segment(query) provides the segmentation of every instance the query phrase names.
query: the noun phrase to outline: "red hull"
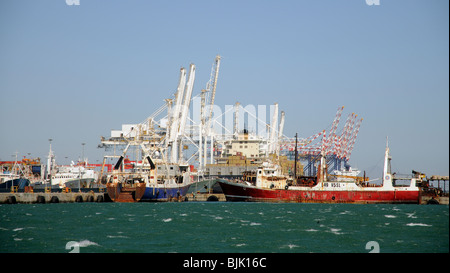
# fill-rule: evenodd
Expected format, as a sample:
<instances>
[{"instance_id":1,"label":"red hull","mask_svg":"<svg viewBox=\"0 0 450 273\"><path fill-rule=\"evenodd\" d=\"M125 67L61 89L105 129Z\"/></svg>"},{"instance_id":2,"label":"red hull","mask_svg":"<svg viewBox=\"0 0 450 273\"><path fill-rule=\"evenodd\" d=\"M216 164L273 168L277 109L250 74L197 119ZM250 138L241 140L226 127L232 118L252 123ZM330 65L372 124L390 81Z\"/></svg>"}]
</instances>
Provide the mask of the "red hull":
<instances>
[{"instance_id":1,"label":"red hull","mask_svg":"<svg viewBox=\"0 0 450 273\"><path fill-rule=\"evenodd\" d=\"M306 190L296 190L268 189L258 188L230 182L219 180L219 183L226 197L227 201L243 201L266 202L281 202L316 203L404 203L419 204L419 191L398 190L390 191L369 190L368 188L360 191L348 191Z\"/></svg>"}]
</instances>

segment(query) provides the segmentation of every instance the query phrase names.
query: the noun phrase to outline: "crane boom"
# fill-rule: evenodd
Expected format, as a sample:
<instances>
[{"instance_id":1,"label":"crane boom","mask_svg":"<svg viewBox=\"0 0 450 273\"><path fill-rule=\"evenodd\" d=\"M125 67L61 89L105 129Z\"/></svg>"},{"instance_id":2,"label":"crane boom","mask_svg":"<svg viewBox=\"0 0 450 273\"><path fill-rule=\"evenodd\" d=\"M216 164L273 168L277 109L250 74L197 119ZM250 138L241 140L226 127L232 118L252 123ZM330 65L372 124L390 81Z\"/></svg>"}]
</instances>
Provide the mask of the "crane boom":
<instances>
[{"instance_id":1,"label":"crane boom","mask_svg":"<svg viewBox=\"0 0 450 273\"><path fill-rule=\"evenodd\" d=\"M346 150L345 156L347 159L348 161L350 158L350 156L354 145L356 141L356 138L358 134L361 124L363 120L362 118L358 120L352 135L350 139L349 144Z\"/></svg>"},{"instance_id":2,"label":"crane boom","mask_svg":"<svg viewBox=\"0 0 450 273\"><path fill-rule=\"evenodd\" d=\"M211 94L211 99L209 105L210 105L209 109L209 113L207 121L207 126L205 131L208 133L210 132L211 128L212 116L216 90L219 71L220 63L221 58L220 55L217 55L214 62L212 71L211 72L211 76L210 80L207 85L207 90L209 91L212 87Z\"/></svg>"},{"instance_id":3,"label":"crane boom","mask_svg":"<svg viewBox=\"0 0 450 273\"><path fill-rule=\"evenodd\" d=\"M173 152L172 156L173 162L177 162L177 161L181 160L182 142L181 139L184 135L185 127L189 111L192 94L193 87L195 79L195 65L190 63L190 67L188 79L186 86L185 94L183 102L181 115L179 128L178 133L178 137L181 138L177 140L172 147ZM177 145L179 145L177 152ZM176 157L178 153L178 158Z\"/></svg>"},{"instance_id":4,"label":"crane boom","mask_svg":"<svg viewBox=\"0 0 450 273\"><path fill-rule=\"evenodd\" d=\"M276 132L278 125L278 103L274 103L274 110L271 123L270 126L270 140L269 153L274 153L276 149L277 144L276 137Z\"/></svg>"},{"instance_id":5,"label":"crane boom","mask_svg":"<svg viewBox=\"0 0 450 273\"><path fill-rule=\"evenodd\" d=\"M172 142L176 140L178 135L177 133L178 133L179 122L181 111L181 106L183 98L185 86L186 78L186 70L183 66L180 70L180 75L179 82L175 96L174 106L172 108L172 115L170 123L170 141Z\"/></svg>"}]
</instances>

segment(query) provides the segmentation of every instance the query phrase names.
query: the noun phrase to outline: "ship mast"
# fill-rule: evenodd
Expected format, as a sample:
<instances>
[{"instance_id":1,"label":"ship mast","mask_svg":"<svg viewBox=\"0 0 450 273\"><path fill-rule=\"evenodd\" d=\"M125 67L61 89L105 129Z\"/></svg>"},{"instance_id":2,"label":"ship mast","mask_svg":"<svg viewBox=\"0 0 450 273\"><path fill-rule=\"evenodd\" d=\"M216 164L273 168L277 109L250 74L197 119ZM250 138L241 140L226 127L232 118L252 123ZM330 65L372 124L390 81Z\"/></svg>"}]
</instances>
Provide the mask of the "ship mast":
<instances>
[{"instance_id":1,"label":"ship mast","mask_svg":"<svg viewBox=\"0 0 450 273\"><path fill-rule=\"evenodd\" d=\"M296 185L297 181L297 162L298 158L297 145L297 141L298 133L296 133L295 138L295 153L294 170L294 182Z\"/></svg>"}]
</instances>

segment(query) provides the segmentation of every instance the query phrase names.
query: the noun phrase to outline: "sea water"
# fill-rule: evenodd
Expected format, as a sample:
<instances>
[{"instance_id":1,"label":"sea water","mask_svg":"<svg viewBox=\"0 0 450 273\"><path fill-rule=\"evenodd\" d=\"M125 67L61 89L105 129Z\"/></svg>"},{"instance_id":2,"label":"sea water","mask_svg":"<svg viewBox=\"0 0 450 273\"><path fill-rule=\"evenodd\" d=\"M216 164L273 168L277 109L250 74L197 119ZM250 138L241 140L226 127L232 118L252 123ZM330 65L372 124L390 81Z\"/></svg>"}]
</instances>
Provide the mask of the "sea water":
<instances>
[{"instance_id":1,"label":"sea water","mask_svg":"<svg viewBox=\"0 0 450 273\"><path fill-rule=\"evenodd\" d=\"M112 252L176 253L250 253L271 252L286 253L290 252L307 253L361 253L373 251L384 253L437 252L449 252L449 205L367 205L345 204L300 204L208 202L183 202L179 203L79 203L0 205L0 252L78 252L82 253L93 252L107 253Z\"/></svg>"}]
</instances>

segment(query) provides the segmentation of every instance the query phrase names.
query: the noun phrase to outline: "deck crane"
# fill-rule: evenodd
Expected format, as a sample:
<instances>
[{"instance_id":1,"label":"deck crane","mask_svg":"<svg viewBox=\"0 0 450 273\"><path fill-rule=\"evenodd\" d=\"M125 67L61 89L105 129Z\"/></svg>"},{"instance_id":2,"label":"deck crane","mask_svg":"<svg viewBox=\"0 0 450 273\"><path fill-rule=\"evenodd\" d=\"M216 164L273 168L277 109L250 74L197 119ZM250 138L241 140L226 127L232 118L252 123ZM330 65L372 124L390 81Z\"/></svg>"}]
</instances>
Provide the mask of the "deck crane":
<instances>
[{"instance_id":1,"label":"deck crane","mask_svg":"<svg viewBox=\"0 0 450 273\"><path fill-rule=\"evenodd\" d=\"M123 151L123 154L122 154L117 162L114 167L114 170L117 171L119 170L122 164L124 158L131 144L129 142L126 147Z\"/></svg>"},{"instance_id":2,"label":"deck crane","mask_svg":"<svg viewBox=\"0 0 450 273\"><path fill-rule=\"evenodd\" d=\"M146 158L150 166L150 169L153 170L156 168L156 167L153 161L150 156L151 150L146 147L145 146L142 142L140 145L143 151L144 151L144 156L142 157Z\"/></svg>"}]
</instances>

